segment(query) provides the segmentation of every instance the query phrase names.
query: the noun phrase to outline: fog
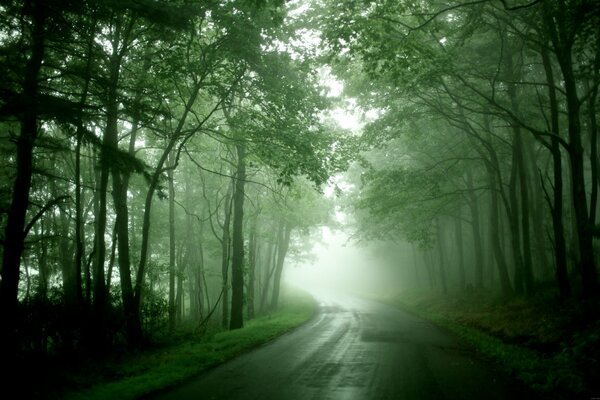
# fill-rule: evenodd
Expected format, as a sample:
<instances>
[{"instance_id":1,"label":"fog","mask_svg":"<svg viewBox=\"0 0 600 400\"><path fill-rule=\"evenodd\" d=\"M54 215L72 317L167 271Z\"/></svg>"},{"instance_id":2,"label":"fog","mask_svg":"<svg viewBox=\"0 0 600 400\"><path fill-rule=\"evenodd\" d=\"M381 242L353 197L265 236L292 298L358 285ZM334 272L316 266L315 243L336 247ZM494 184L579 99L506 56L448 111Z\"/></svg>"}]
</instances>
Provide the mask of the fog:
<instances>
[{"instance_id":1,"label":"fog","mask_svg":"<svg viewBox=\"0 0 600 400\"><path fill-rule=\"evenodd\" d=\"M309 261L297 262L290 261L285 270L285 281L313 293L317 291L337 292L384 295L393 293L398 283L388 278L397 273L380 255L376 254L376 248L372 245L368 246L360 244L353 240L347 229L336 229L325 226L320 228L320 240L315 242L310 252L311 256Z\"/></svg>"}]
</instances>

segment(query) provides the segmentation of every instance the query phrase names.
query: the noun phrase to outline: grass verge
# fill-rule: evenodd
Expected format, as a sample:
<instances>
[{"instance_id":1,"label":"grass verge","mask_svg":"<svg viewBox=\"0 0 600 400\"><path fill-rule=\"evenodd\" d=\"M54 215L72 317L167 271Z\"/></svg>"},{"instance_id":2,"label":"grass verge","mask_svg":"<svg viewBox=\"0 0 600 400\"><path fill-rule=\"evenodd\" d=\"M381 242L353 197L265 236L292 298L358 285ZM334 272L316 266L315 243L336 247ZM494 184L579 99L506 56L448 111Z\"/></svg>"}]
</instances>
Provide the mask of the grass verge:
<instances>
[{"instance_id":1,"label":"grass verge","mask_svg":"<svg viewBox=\"0 0 600 400\"><path fill-rule=\"evenodd\" d=\"M125 358L107 368L106 374L115 378L83 390L62 394L61 398L69 400L118 399L136 399L162 389L174 386L255 347L270 341L308 321L315 314L316 302L308 294L293 290L289 290L278 311L248 321L242 329L231 331L222 331L210 336L186 341L179 344Z\"/></svg>"},{"instance_id":2,"label":"grass verge","mask_svg":"<svg viewBox=\"0 0 600 400\"><path fill-rule=\"evenodd\" d=\"M586 308L597 310L598 303L586 304L579 301L561 302L552 296L541 294L533 298L517 298L506 301L488 294L475 293L447 296L438 294L417 292L405 292L382 300L388 303L422 317L452 332L475 347L485 356L498 364L507 372L517 378L540 394L543 399L573 399L594 397L600 394L597 378L600 374L600 320L596 312L589 312Z\"/></svg>"}]
</instances>

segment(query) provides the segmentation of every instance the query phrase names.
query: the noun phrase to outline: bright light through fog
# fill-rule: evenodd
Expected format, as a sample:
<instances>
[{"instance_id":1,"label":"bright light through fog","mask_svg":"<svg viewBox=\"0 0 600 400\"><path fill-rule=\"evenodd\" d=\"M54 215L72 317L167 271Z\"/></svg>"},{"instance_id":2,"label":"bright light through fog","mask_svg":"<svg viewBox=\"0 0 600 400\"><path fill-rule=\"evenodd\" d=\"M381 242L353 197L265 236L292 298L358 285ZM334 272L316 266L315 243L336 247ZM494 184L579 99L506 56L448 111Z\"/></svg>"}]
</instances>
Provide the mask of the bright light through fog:
<instances>
[{"instance_id":1,"label":"bright light through fog","mask_svg":"<svg viewBox=\"0 0 600 400\"><path fill-rule=\"evenodd\" d=\"M321 242L315 244L312 250L315 261L288 265L285 269L285 280L290 284L301 287L309 291L326 289L331 290L378 293L385 290L385 282L382 282L381 276L374 271L377 267L367 250L354 243L346 233L340 230L335 230L328 227L321 227ZM342 220L347 217L340 212L336 212L336 219Z\"/></svg>"},{"instance_id":2,"label":"bright light through fog","mask_svg":"<svg viewBox=\"0 0 600 400\"><path fill-rule=\"evenodd\" d=\"M330 116L334 119L341 128L346 129L353 131L359 131L362 126L359 115L353 112L340 108L335 108L330 112Z\"/></svg>"}]
</instances>

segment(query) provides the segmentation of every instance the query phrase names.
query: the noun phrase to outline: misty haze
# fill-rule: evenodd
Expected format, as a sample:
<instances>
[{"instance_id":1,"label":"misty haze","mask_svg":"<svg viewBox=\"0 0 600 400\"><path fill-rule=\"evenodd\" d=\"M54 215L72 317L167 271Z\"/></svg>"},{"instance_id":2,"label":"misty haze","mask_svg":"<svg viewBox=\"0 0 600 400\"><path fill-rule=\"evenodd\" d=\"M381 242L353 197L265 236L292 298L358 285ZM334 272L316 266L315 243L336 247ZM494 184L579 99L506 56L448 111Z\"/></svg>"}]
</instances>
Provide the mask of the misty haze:
<instances>
[{"instance_id":1,"label":"misty haze","mask_svg":"<svg viewBox=\"0 0 600 400\"><path fill-rule=\"evenodd\" d=\"M441 400L600 399L600 292L597 266L600 261L600 148L597 117L600 110L600 2L593 0L478 0L474 1L342 0L4 0L0 6L0 314L1 399Z\"/></svg>"}]
</instances>

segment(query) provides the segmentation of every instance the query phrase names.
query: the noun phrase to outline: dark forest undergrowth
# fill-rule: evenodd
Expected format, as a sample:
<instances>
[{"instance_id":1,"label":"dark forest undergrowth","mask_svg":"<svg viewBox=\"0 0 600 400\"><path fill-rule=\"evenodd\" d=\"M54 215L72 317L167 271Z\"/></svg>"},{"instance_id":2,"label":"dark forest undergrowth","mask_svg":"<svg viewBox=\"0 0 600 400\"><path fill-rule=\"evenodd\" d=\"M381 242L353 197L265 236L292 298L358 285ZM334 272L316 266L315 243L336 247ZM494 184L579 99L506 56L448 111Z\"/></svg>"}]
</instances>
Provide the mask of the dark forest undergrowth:
<instances>
[{"instance_id":1,"label":"dark forest undergrowth","mask_svg":"<svg viewBox=\"0 0 600 400\"><path fill-rule=\"evenodd\" d=\"M308 321L313 315L316 309L316 302L307 294L296 290L288 289L282 305L276 312L265 314L247 322L244 328L230 331L214 326L201 330L181 330L174 336L169 336L168 340L157 340L138 351L112 352L99 358L83 357L37 359L28 366L36 365L35 369L30 367L27 379L30 384L22 386L23 398L54 399L136 399L148 394L177 385L240 354L274 339Z\"/></svg>"},{"instance_id":2,"label":"dark forest undergrowth","mask_svg":"<svg viewBox=\"0 0 600 400\"><path fill-rule=\"evenodd\" d=\"M451 331L474 346L483 356L500 365L504 370L529 386L546 399L588 399L600 396L600 384L597 379L600 373L600 300L560 299L555 291L539 289L536 295L529 297L517 297L507 300L487 292L472 291L448 295L419 291L404 291L395 296L389 297L386 301L427 319Z\"/></svg>"}]
</instances>

